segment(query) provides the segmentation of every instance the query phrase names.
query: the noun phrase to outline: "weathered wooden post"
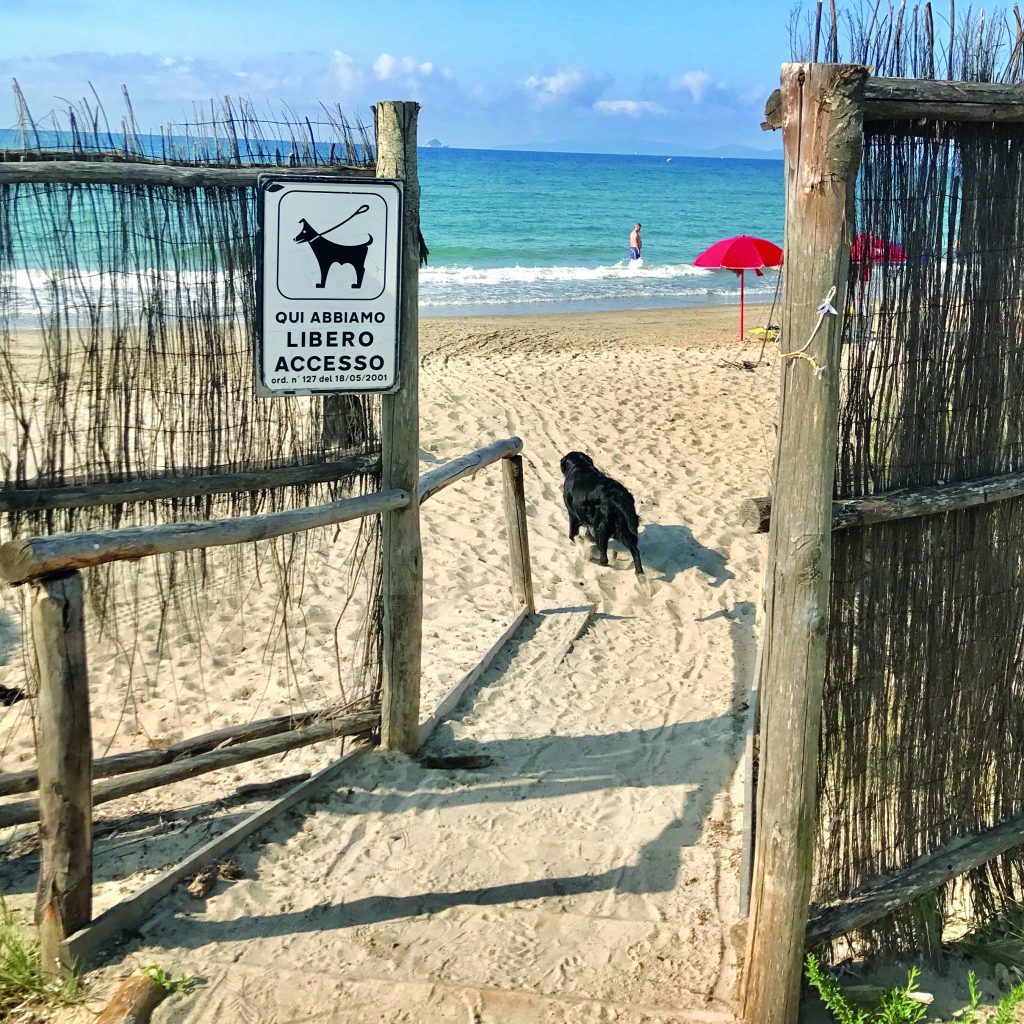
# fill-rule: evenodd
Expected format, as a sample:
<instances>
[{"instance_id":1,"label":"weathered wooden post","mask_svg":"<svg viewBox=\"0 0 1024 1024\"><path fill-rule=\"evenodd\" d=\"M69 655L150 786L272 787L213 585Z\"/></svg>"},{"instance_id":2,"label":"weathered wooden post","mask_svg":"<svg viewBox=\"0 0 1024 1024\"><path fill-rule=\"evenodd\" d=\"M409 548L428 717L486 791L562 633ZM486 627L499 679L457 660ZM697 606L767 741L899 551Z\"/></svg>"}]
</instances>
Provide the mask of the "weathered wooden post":
<instances>
[{"instance_id":1,"label":"weathered wooden post","mask_svg":"<svg viewBox=\"0 0 1024 1024\"><path fill-rule=\"evenodd\" d=\"M418 371L418 278L420 255L419 188L417 170L417 121L419 105L411 102L382 101L375 106L377 177L402 180L404 187L403 257L401 266L399 392L382 397L382 489L400 488L415 496L418 490L419 454ZM381 736L383 749L414 753L418 745L422 627L422 556L420 536L419 503L414 500L405 508L383 514L383 558L384 650Z\"/></svg>"},{"instance_id":2,"label":"weathered wooden post","mask_svg":"<svg viewBox=\"0 0 1024 1024\"><path fill-rule=\"evenodd\" d=\"M41 853L35 917L39 929L43 970L51 974L60 972L60 946L64 939L91 920L92 857L91 738L82 584L78 571L43 578L39 584L32 614L32 630L40 677L37 707L39 726L38 759Z\"/></svg>"},{"instance_id":3,"label":"weathered wooden post","mask_svg":"<svg viewBox=\"0 0 1024 1024\"><path fill-rule=\"evenodd\" d=\"M753 881L742 998L743 1017L751 1024L793 1024L797 1018L802 964L812 878L821 707L825 668L831 557L832 500L836 454L840 343L852 233L854 188L862 150L863 91L868 72L862 65L784 64L781 83L785 161L786 216L780 408L766 583L766 603L760 682L760 752Z\"/></svg>"},{"instance_id":4,"label":"weathered wooden post","mask_svg":"<svg viewBox=\"0 0 1024 1024\"><path fill-rule=\"evenodd\" d=\"M526 606L531 614L535 612L525 502L523 460L521 454L502 459L502 467L504 494L504 510L508 537L510 565L513 593L517 608Z\"/></svg>"}]
</instances>

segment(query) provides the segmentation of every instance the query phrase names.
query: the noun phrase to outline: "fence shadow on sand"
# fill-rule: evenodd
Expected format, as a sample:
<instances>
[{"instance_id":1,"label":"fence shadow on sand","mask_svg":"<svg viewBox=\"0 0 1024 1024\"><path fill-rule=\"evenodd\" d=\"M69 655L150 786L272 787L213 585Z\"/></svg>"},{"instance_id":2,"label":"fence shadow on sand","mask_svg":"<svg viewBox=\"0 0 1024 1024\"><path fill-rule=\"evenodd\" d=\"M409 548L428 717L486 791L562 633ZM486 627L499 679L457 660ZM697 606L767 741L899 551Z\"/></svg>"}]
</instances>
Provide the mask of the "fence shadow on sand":
<instances>
[{"instance_id":1,"label":"fence shadow on sand","mask_svg":"<svg viewBox=\"0 0 1024 1024\"><path fill-rule=\"evenodd\" d=\"M630 813L642 836L620 862L595 871L568 872L490 885L445 889L430 883L404 895L355 895L346 890L344 880L324 877L324 889L337 885L337 895L318 907L236 917L227 921L193 919L174 939L194 948L210 943L343 929L433 914L460 906L492 906L597 893L643 895L672 892L681 885L685 849L699 845L715 798L731 784L741 750L741 710L695 720L595 734L530 736L482 740L456 739L457 726L479 712L481 697L497 695L510 681L507 671L514 652L509 646L469 691L451 718L436 731L423 754L486 754L494 763L478 772L434 772L414 763L373 759L354 767L341 786L319 803L319 811L338 816L382 817L387 821L408 814L457 812L466 807L500 806L526 801L535 804L607 793L592 809L596 818L621 795L633 806ZM688 549L673 571L696 565L724 572L724 559ZM266 843L284 844L298 825L284 820L266 834ZM587 633L605 628L632 628L632 622L597 613ZM734 708L744 699L750 682L744 666L738 666L734 687ZM665 790L664 797L633 804L638 791ZM739 608L737 629L749 629ZM567 839L567 861L573 859L571 833ZM593 636L594 641L610 645L612 637ZM382 834L389 834L395 826L384 824Z\"/></svg>"},{"instance_id":2,"label":"fence shadow on sand","mask_svg":"<svg viewBox=\"0 0 1024 1024\"><path fill-rule=\"evenodd\" d=\"M654 837L640 845L629 861L598 872L573 874L471 888L421 892L399 896L378 895L337 900L314 908L226 920L193 920L177 940L192 948L209 943L349 928L437 913L462 905L489 906L610 891L633 894L667 893L678 887L683 850L698 843L715 796L728 785L736 765L733 715L724 715L691 722L591 736L556 736L492 741L476 744L445 742L431 745L431 753L481 753L494 758L494 766L468 777L460 772L460 788L438 792L436 771L405 769L378 792L368 789L381 783L380 763L363 768L319 806L321 811L366 815L456 809L464 806L566 798L601 790L688 786L680 807ZM267 842L283 843L296 826L284 824L267 835ZM709 777L708 762L714 759L714 775Z\"/></svg>"}]
</instances>

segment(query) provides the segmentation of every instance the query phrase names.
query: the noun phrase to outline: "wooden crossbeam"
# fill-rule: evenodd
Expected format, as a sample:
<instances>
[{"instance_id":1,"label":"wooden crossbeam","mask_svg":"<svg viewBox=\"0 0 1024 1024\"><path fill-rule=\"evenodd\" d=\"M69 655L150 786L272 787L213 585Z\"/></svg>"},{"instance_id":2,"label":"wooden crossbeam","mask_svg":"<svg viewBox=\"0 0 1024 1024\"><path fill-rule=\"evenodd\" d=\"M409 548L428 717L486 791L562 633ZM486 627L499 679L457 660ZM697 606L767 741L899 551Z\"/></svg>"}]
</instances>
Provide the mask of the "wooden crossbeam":
<instances>
[{"instance_id":1,"label":"wooden crossbeam","mask_svg":"<svg viewBox=\"0 0 1024 1024\"><path fill-rule=\"evenodd\" d=\"M902 78L872 77L865 82L863 122L922 120L962 122L992 122L1005 123L1024 122L1024 87L1013 85ZM775 90L767 100L762 130L777 130L783 126L780 90Z\"/></svg>"}]
</instances>

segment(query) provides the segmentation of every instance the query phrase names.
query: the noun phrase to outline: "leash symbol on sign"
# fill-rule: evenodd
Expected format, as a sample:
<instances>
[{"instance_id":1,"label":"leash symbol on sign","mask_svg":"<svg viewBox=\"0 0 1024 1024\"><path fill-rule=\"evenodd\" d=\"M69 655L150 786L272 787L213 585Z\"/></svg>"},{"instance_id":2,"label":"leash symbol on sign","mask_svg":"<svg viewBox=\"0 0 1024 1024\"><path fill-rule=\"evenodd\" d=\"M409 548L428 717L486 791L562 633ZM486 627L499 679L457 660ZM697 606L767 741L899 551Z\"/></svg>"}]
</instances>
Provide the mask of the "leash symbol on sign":
<instances>
[{"instance_id":1,"label":"leash symbol on sign","mask_svg":"<svg viewBox=\"0 0 1024 1024\"><path fill-rule=\"evenodd\" d=\"M304 218L300 218L301 231L292 241L300 244L305 243L309 245L317 261L320 273L320 281L316 284L316 288L324 288L331 268L336 264L340 267L347 265L352 266L356 276L355 282L350 286L355 289L361 288L365 271L366 257L370 246L373 242L373 236L369 234L366 242L356 245L344 245L330 241L325 236L352 220L356 216L369 211L369 205L363 204L353 213L337 224L323 231L318 231Z\"/></svg>"}]
</instances>

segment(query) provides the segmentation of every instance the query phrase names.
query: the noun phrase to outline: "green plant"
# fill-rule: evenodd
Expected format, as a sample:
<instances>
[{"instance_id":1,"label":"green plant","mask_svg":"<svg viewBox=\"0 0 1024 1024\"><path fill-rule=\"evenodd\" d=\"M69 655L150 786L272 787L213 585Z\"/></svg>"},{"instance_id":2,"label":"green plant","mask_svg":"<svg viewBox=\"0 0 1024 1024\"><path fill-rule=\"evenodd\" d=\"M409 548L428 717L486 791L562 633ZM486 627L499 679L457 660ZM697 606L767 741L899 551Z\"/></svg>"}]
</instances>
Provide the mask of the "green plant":
<instances>
[{"instance_id":1,"label":"green plant","mask_svg":"<svg viewBox=\"0 0 1024 1024\"><path fill-rule=\"evenodd\" d=\"M183 993L189 991L194 982L193 978L184 975L175 980L172 975L157 964L153 963L143 968L143 973L150 978L169 993Z\"/></svg>"},{"instance_id":2,"label":"green plant","mask_svg":"<svg viewBox=\"0 0 1024 1024\"><path fill-rule=\"evenodd\" d=\"M910 968L905 987L889 989L881 997L878 1010L869 1011L854 1006L838 982L822 971L819 963L813 954L808 954L806 961L806 976L826 1006L840 1024L919 1024L927 1015L926 1007L914 998L919 967ZM1024 1003L1024 983L1018 983L998 1003L990 1024L1016 1024L1014 1009ZM982 997L975 973L972 969L968 974L970 1003L960 1020L960 1024L975 1024Z\"/></svg>"},{"instance_id":3,"label":"green plant","mask_svg":"<svg viewBox=\"0 0 1024 1024\"><path fill-rule=\"evenodd\" d=\"M1024 983L1019 983L1011 989L1009 993L1001 999L997 1006L995 1015L992 1019L992 1024L1015 1024L1015 1008L1024 1001Z\"/></svg>"},{"instance_id":4,"label":"green plant","mask_svg":"<svg viewBox=\"0 0 1024 1024\"><path fill-rule=\"evenodd\" d=\"M927 1015L927 1007L913 997L917 989L916 980L920 972L915 966L909 970L906 985L902 988L893 988L886 991L881 997L878 1010L870 1011L855 1007L837 982L822 971L817 960L812 954L808 954L806 962L806 973L809 981L840 1024L919 1024Z\"/></svg>"},{"instance_id":5,"label":"green plant","mask_svg":"<svg viewBox=\"0 0 1024 1024\"><path fill-rule=\"evenodd\" d=\"M849 1001L838 983L828 975L822 972L817 958L809 952L806 959L806 975L811 985L815 988L826 1007L831 1011L840 1024L869 1024L870 1019L867 1012L854 1007Z\"/></svg>"},{"instance_id":6,"label":"green plant","mask_svg":"<svg viewBox=\"0 0 1024 1024\"><path fill-rule=\"evenodd\" d=\"M970 1005L964 1013L961 1019L961 1024L974 1024L977 1016L977 1012L980 1005L981 993L977 986L977 980L974 970L968 971L968 985L970 997Z\"/></svg>"},{"instance_id":7,"label":"green plant","mask_svg":"<svg viewBox=\"0 0 1024 1024\"><path fill-rule=\"evenodd\" d=\"M917 966L910 968L905 988L893 988L882 996L880 1012L876 1017L879 1024L916 1024L924 1019L927 1014L926 1006L911 997L917 989L916 980L920 972Z\"/></svg>"},{"instance_id":8,"label":"green plant","mask_svg":"<svg viewBox=\"0 0 1024 1024\"><path fill-rule=\"evenodd\" d=\"M0 893L0 1020L21 1008L45 1005L68 1005L79 1000L81 987L79 973L67 970L61 977L54 977L43 972L38 944L24 936L17 926L12 912Z\"/></svg>"}]
</instances>

